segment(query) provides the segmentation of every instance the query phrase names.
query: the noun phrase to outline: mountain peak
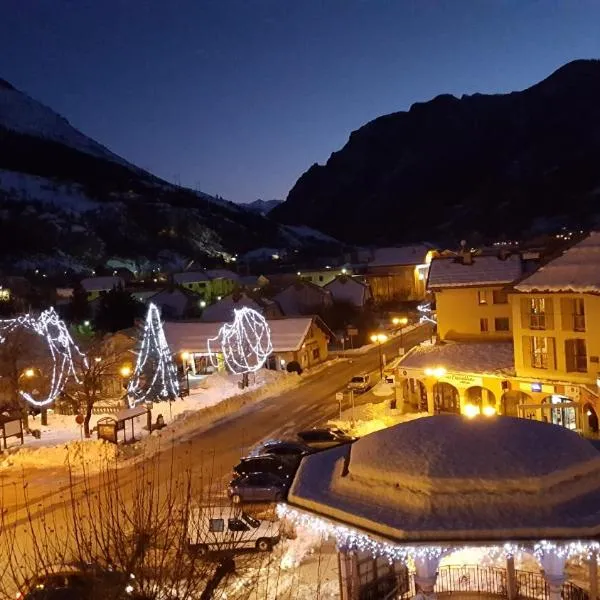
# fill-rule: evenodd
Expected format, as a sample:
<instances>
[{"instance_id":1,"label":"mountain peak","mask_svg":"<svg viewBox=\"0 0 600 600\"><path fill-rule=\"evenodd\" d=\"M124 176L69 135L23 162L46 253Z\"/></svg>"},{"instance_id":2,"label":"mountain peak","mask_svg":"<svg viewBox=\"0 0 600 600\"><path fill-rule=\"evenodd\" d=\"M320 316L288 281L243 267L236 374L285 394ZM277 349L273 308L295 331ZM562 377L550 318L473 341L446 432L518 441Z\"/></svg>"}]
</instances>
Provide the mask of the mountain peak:
<instances>
[{"instance_id":1,"label":"mountain peak","mask_svg":"<svg viewBox=\"0 0 600 600\"><path fill-rule=\"evenodd\" d=\"M0 79L0 88L9 90L13 90L16 91L16 88L11 84L7 81L1 78Z\"/></svg>"}]
</instances>

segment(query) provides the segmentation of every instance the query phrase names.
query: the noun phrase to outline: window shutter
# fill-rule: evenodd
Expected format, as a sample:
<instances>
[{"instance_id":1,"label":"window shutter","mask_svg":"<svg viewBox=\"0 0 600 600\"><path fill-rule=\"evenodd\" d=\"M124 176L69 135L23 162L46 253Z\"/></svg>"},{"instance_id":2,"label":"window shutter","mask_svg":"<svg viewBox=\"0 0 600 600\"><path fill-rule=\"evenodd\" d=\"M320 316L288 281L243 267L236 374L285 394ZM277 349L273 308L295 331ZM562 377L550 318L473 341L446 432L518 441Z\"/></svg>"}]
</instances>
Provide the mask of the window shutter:
<instances>
[{"instance_id":1,"label":"window shutter","mask_svg":"<svg viewBox=\"0 0 600 600\"><path fill-rule=\"evenodd\" d=\"M552 299L546 297L545 302L545 311L546 329L550 330L554 329L554 304Z\"/></svg>"},{"instance_id":2,"label":"window shutter","mask_svg":"<svg viewBox=\"0 0 600 600\"><path fill-rule=\"evenodd\" d=\"M575 351L574 340L565 340L565 346L566 368L566 372L572 372L576 370L575 359Z\"/></svg>"},{"instance_id":3,"label":"window shutter","mask_svg":"<svg viewBox=\"0 0 600 600\"><path fill-rule=\"evenodd\" d=\"M556 347L555 338L552 337L548 337L548 368L552 370L556 370Z\"/></svg>"},{"instance_id":4,"label":"window shutter","mask_svg":"<svg viewBox=\"0 0 600 600\"><path fill-rule=\"evenodd\" d=\"M528 367L532 367L532 347L531 336L522 336L523 361L524 366Z\"/></svg>"},{"instance_id":5,"label":"window shutter","mask_svg":"<svg viewBox=\"0 0 600 600\"><path fill-rule=\"evenodd\" d=\"M520 302L521 314L521 327L524 329L529 329L530 302L530 298L521 298Z\"/></svg>"},{"instance_id":6,"label":"window shutter","mask_svg":"<svg viewBox=\"0 0 600 600\"><path fill-rule=\"evenodd\" d=\"M561 324L561 329L564 331L568 331L572 330L572 316L574 311L573 300L568 298L560 298Z\"/></svg>"}]
</instances>

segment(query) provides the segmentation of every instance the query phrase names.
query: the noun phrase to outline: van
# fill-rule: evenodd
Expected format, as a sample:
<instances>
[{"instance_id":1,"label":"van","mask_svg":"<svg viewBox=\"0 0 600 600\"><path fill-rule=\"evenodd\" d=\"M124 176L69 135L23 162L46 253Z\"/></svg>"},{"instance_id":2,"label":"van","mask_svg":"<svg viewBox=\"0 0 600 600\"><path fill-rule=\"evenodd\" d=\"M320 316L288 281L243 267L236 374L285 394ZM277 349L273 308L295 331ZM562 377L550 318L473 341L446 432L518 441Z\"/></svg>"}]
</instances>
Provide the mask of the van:
<instances>
[{"instance_id":1,"label":"van","mask_svg":"<svg viewBox=\"0 0 600 600\"><path fill-rule=\"evenodd\" d=\"M234 551L253 549L260 551L268 551L280 541L280 526L278 522L260 520L235 507L200 507L191 509L187 529L188 545L191 551L203 555L209 552Z\"/></svg>"}]
</instances>

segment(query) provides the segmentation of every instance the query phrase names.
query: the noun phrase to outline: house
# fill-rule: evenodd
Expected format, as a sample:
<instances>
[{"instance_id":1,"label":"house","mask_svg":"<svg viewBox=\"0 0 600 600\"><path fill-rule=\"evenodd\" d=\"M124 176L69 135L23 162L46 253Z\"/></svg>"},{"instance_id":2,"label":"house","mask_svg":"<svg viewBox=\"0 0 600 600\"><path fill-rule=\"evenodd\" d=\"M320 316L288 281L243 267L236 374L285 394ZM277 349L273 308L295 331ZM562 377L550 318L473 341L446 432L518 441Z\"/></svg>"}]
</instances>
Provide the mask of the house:
<instances>
[{"instance_id":1,"label":"house","mask_svg":"<svg viewBox=\"0 0 600 600\"><path fill-rule=\"evenodd\" d=\"M310 367L327 359L328 353L328 344L333 335L320 318L313 316L290 318L268 319L273 352L267 364L270 368L283 369L290 361L296 361L304 368ZM165 335L171 351L190 366L194 374L210 372L215 368L209 356L208 339L217 338L223 323L192 321L183 322L165 322L164 327ZM214 360L221 369L225 369L224 361L215 355ZM218 343L210 347L218 354Z\"/></svg>"},{"instance_id":2,"label":"house","mask_svg":"<svg viewBox=\"0 0 600 600\"><path fill-rule=\"evenodd\" d=\"M305 281L297 281L287 287L273 298L286 316L295 316L318 312L322 309L331 306L333 302L331 294L328 290L315 284Z\"/></svg>"},{"instance_id":3,"label":"house","mask_svg":"<svg viewBox=\"0 0 600 600\"><path fill-rule=\"evenodd\" d=\"M239 287L240 283L240 278L238 274L226 269L210 269L205 272L211 280L212 299L223 297L229 294Z\"/></svg>"},{"instance_id":4,"label":"house","mask_svg":"<svg viewBox=\"0 0 600 600\"><path fill-rule=\"evenodd\" d=\"M183 287L171 287L162 290L151 295L144 300L145 304L151 302L159 307L162 319L179 319L187 317L195 317L200 315L203 309L204 301L201 296Z\"/></svg>"},{"instance_id":5,"label":"house","mask_svg":"<svg viewBox=\"0 0 600 600\"><path fill-rule=\"evenodd\" d=\"M262 275L257 276L251 275L241 276L239 279L239 283L240 287L250 290L252 292L256 292L265 286L269 285L270 281L266 276Z\"/></svg>"},{"instance_id":6,"label":"house","mask_svg":"<svg viewBox=\"0 0 600 600\"><path fill-rule=\"evenodd\" d=\"M206 303L211 303L213 295L211 289L211 279L204 271L187 271L185 272L173 274L172 278L174 283L199 295Z\"/></svg>"},{"instance_id":7,"label":"house","mask_svg":"<svg viewBox=\"0 0 600 600\"><path fill-rule=\"evenodd\" d=\"M282 312L278 304L271 300L253 295L247 292L235 292L218 300L218 301L204 309L202 315L202 320L208 322L224 322L231 321L234 316L234 310L243 307L251 308L257 311L267 318L274 318L282 316Z\"/></svg>"},{"instance_id":8,"label":"house","mask_svg":"<svg viewBox=\"0 0 600 600\"><path fill-rule=\"evenodd\" d=\"M107 292L118 287L124 287L125 283L121 277L117 276L99 276L97 277L85 278L81 280L80 284L86 292L88 296L88 301L92 301L99 297L103 292Z\"/></svg>"},{"instance_id":9,"label":"house","mask_svg":"<svg viewBox=\"0 0 600 600\"><path fill-rule=\"evenodd\" d=\"M317 269L301 270L296 274L303 280L315 284L322 287L333 281L337 277L341 275L352 275L352 269L349 265L345 265L338 268L332 268L328 266L322 269Z\"/></svg>"},{"instance_id":10,"label":"house","mask_svg":"<svg viewBox=\"0 0 600 600\"><path fill-rule=\"evenodd\" d=\"M328 283L324 287L331 295L334 302L345 302L362 309L372 300L372 295L369 286L358 279L358 278L345 275L340 275Z\"/></svg>"},{"instance_id":11,"label":"house","mask_svg":"<svg viewBox=\"0 0 600 600\"><path fill-rule=\"evenodd\" d=\"M434 252L430 246L425 244L397 247L378 248L372 251L368 258L364 275L373 295L373 300L377 303L382 303L394 301L421 300L425 298L428 269Z\"/></svg>"},{"instance_id":12,"label":"house","mask_svg":"<svg viewBox=\"0 0 600 600\"><path fill-rule=\"evenodd\" d=\"M427 289L435 295L436 312L438 321L438 334L441 340L467 340L476 338L512 340L512 316L508 298L508 290L513 283L520 278L523 272L521 256L517 254L502 254L478 255L465 251L457 256L434 258L430 264L427 285Z\"/></svg>"}]
</instances>

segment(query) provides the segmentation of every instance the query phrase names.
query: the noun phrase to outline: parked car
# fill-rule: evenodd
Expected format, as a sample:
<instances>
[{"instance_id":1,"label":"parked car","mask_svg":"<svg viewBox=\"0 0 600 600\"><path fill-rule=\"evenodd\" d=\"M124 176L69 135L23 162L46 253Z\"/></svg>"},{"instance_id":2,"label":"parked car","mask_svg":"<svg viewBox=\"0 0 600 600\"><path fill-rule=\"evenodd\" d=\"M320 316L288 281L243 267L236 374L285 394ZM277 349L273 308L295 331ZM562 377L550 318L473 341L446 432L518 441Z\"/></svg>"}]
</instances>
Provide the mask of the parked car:
<instances>
[{"instance_id":1,"label":"parked car","mask_svg":"<svg viewBox=\"0 0 600 600\"><path fill-rule=\"evenodd\" d=\"M367 373L363 373L358 375L353 376L347 386L348 390L351 390L358 393L363 393L368 391L372 386L370 375Z\"/></svg>"},{"instance_id":2,"label":"parked car","mask_svg":"<svg viewBox=\"0 0 600 600\"><path fill-rule=\"evenodd\" d=\"M354 442L357 438L351 436L337 428L323 428L304 431L297 434L300 440L308 446L314 449L325 449Z\"/></svg>"},{"instance_id":3,"label":"parked car","mask_svg":"<svg viewBox=\"0 0 600 600\"><path fill-rule=\"evenodd\" d=\"M234 478L254 473L269 473L277 475L284 479L291 475L289 467L285 464L276 456L263 455L261 456L253 456L242 458L239 464L234 467L233 474Z\"/></svg>"},{"instance_id":4,"label":"parked car","mask_svg":"<svg viewBox=\"0 0 600 600\"><path fill-rule=\"evenodd\" d=\"M280 541L280 526L278 522L257 519L243 512L239 508L225 507L202 507L202 508L191 509L187 528L188 544L191 550L201 555L211 552L230 551L249 549L256 549L260 551L268 551Z\"/></svg>"},{"instance_id":5,"label":"parked car","mask_svg":"<svg viewBox=\"0 0 600 600\"><path fill-rule=\"evenodd\" d=\"M270 440L261 444L251 452L251 456L274 456L281 460L284 464L295 467L298 465L302 457L313 452L311 448L302 443L291 440Z\"/></svg>"},{"instance_id":6,"label":"parked car","mask_svg":"<svg viewBox=\"0 0 600 600\"><path fill-rule=\"evenodd\" d=\"M232 480L229 485L228 492L229 496L234 504L250 502L276 502L285 498L290 482L290 478L282 478L274 474L268 473L251 473Z\"/></svg>"},{"instance_id":7,"label":"parked car","mask_svg":"<svg viewBox=\"0 0 600 600\"><path fill-rule=\"evenodd\" d=\"M17 599L28 600L84 600L101 597L125 597L137 600L141 600L145 597L139 590L134 576L115 570L103 569L88 565L62 565L58 567L44 567L44 574L36 577L25 583L23 591L17 594Z\"/></svg>"}]
</instances>

